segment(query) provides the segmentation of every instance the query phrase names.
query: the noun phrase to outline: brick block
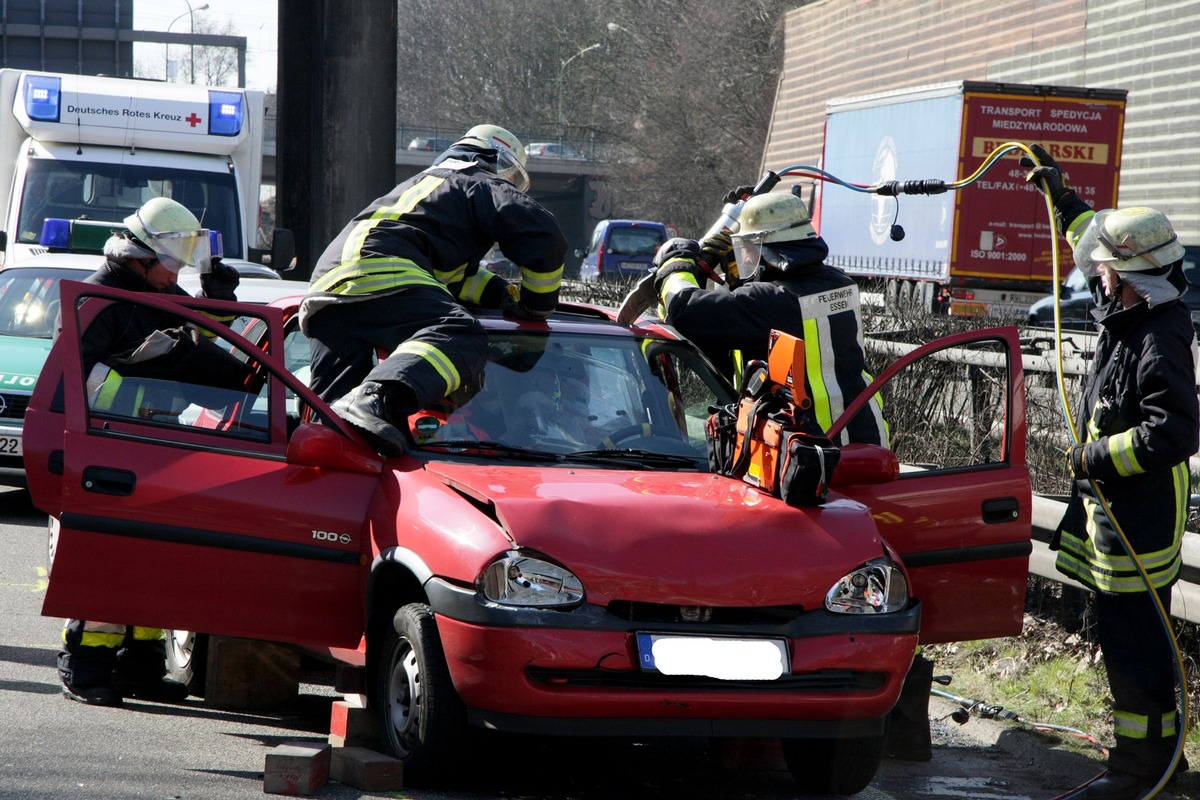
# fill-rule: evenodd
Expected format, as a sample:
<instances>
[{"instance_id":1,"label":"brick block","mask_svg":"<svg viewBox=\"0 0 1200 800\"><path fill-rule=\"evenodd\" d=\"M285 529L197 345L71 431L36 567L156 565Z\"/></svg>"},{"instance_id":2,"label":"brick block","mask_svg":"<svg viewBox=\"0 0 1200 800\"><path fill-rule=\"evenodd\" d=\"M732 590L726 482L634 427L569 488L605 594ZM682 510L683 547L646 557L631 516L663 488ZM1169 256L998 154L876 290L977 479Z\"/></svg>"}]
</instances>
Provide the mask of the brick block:
<instances>
[{"instance_id":1,"label":"brick block","mask_svg":"<svg viewBox=\"0 0 1200 800\"><path fill-rule=\"evenodd\" d=\"M332 779L355 788L367 791L395 791L403 788L403 762L362 747L333 748L331 770Z\"/></svg>"},{"instance_id":2,"label":"brick block","mask_svg":"<svg viewBox=\"0 0 1200 800\"><path fill-rule=\"evenodd\" d=\"M288 742L274 748L266 754L264 773L263 792L269 794L296 795L310 795L315 793L327 783L330 777L332 748L327 744L300 742Z\"/></svg>"},{"instance_id":3,"label":"brick block","mask_svg":"<svg viewBox=\"0 0 1200 800\"><path fill-rule=\"evenodd\" d=\"M351 701L343 700L333 702L331 707L330 730L330 743L336 746L373 747L378 743L378 727L373 713Z\"/></svg>"},{"instance_id":4,"label":"brick block","mask_svg":"<svg viewBox=\"0 0 1200 800\"><path fill-rule=\"evenodd\" d=\"M278 644L254 640L212 636L209 641L205 690L205 705L215 708L241 710L278 710L294 705L298 695L301 657L299 652Z\"/></svg>"}]
</instances>

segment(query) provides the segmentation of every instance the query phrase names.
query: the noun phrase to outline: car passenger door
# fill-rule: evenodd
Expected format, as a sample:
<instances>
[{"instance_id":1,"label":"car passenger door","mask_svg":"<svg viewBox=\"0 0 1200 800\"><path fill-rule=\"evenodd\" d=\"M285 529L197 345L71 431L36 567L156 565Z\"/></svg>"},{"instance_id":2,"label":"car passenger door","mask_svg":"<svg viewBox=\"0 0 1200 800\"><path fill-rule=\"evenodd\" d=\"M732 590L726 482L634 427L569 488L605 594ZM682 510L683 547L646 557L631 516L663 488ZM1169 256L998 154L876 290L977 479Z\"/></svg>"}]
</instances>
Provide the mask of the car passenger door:
<instances>
[{"instance_id":1,"label":"car passenger door","mask_svg":"<svg viewBox=\"0 0 1200 800\"><path fill-rule=\"evenodd\" d=\"M1031 543L1032 493L1026 458L1026 430L1023 368L1017 328L1005 327L958 334L920 346L874 341L868 346L899 356L830 428L834 437L877 390L882 392L884 417L890 424L891 446L902 466L896 479L839 486L836 471L833 482L839 491L869 506L885 540L895 549L910 572L911 592L923 603L920 639L923 644L1015 635L1021 631ZM867 449L869 445L850 445L842 451Z\"/></svg>"},{"instance_id":2,"label":"car passenger door","mask_svg":"<svg viewBox=\"0 0 1200 800\"><path fill-rule=\"evenodd\" d=\"M60 403L63 426L61 453L46 460L61 472L60 532L43 614L329 646L356 647L364 629L362 596L371 553L367 508L379 485L381 459L345 433L346 429L283 364L283 316L277 309L238 304L239 313L260 318L259 331L268 331L261 348L193 309L230 308L229 304L126 292L76 283L63 283L62 380ZM195 361L188 369L159 374L133 361L119 365L120 381L83 363L81 338L100 327L115 303L219 332L218 349L250 367L241 383L217 376L239 371L210 347L200 348L218 367ZM328 416L327 425L301 424L287 416L286 396L289 392ZM34 417L54 411L53 380L35 398Z\"/></svg>"}]
</instances>

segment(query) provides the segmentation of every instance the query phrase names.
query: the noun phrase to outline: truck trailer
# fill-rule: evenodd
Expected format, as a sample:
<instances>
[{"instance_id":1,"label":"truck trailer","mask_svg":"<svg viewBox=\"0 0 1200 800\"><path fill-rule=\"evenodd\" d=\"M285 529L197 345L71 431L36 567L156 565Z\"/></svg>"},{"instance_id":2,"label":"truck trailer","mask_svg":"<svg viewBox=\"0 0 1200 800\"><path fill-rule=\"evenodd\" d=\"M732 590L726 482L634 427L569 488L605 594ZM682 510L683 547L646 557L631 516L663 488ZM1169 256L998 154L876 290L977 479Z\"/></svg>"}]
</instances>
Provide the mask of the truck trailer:
<instances>
[{"instance_id":1,"label":"truck trailer","mask_svg":"<svg viewBox=\"0 0 1200 800\"><path fill-rule=\"evenodd\" d=\"M1051 229L1042 196L1025 179L1028 169L1019 165L1020 150L1012 151L966 187L938 194L892 197L853 191L833 183L825 183L815 204L815 221L830 250L829 262L892 300L917 302L925 309L953 314L1025 319L1030 305L1053 289ZM991 153L1007 143L1040 144L1059 162L1071 187L1096 210L1117 206L1126 90L970 81L957 81L828 102L822 168L843 181L861 185L929 179L955 183L973 176ZM1060 264L1071 264L1070 250L1059 236Z\"/></svg>"},{"instance_id":2,"label":"truck trailer","mask_svg":"<svg viewBox=\"0 0 1200 800\"><path fill-rule=\"evenodd\" d=\"M40 242L46 218L119 223L152 197L165 196L179 201L195 213L203 227L219 232L226 262L244 270L247 261L261 261L266 251L257 247L264 133L264 93L245 89L174 84L158 81L0 69L0 187L11 187L0 199L0 252L6 265L45 251ZM271 262L278 271L286 268L291 259L291 233L277 231Z\"/></svg>"}]
</instances>

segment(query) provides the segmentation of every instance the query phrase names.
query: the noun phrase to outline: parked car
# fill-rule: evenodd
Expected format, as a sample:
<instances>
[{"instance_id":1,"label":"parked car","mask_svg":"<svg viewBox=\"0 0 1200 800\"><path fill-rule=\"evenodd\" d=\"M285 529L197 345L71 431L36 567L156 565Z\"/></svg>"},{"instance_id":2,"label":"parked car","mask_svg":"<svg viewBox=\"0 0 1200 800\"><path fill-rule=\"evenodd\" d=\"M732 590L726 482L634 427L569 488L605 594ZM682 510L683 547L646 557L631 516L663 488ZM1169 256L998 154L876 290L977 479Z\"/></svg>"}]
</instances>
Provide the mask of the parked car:
<instances>
[{"instance_id":1,"label":"parked car","mask_svg":"<svg viewBox=\"0 0 1200 800\"><path fill-rule=\"evenodd\" d=\"M584 155L568 145L550 142L538 142L526 145L525 150L528 157L567 160L584 161L588 160Z\"/></svg>"},{"instance_id":2,"label":"parked car","mask_svg":"<svg viewBox=\"0 0 1200 800\"><path fill-rule=\"evenodd\" d=\"M1074 266L1065 278L1059 293L1059 303L1061 324L1064 329L1086 330L1091 331L1095 329L1092 311L1096 306L1086 278L1078 268ZM1200 246L1185 246L1184 272L1188 287L1183 299L1189 305L1194 326L1200 331ZM1054 295L1050 294L1031 305L1027 321L1029 325L1050 327L1054 326Z\"/></svg>"},{"instance_id":3,"label":"parked car","mask_svg":"<svg viewBox=\"0 0 1200 800\"><path fill-rule=\"evenodd\" d=\"M884 725L919 643L1013 635L1020 631L1030 549L1031 493L1026 463L1020 343L1015 327L974 331L918 347L885 373L901 398L920 363L951 349L950 363L987 349L968 381L947 388L943 461L900 470L897 454L875 444L843 447L826 504L796 508L746 482L709 472L704 429L711 405L734 401L733 390L696 349L664 326L619 326L611 309L565 303L543 324L479 312L489 339L486 379L480 392L420 411L407 421L417 446L397 459L378 456L296 375L306 349L295 319L298 297L268 307L163 298L68 282L62 288L64 327L29 406L25 452L32 500L62 523L43 613L55 617L119 619L138 624L287 643L359 661L385 749L404 762L406 784L428 783L471 764L469 726L557 735L777 737L802 793L853 794L868 785L882 758ZM245 384L231 388L127 376L105 403L87 393L79 338L110 303L128 303L204 326L201 308L225 308L251 321L218 341L256 372ZM171 413L203 401L202 414Z\"/></svg>"},{"instance_id":4,"label":"parked car","mask_svg":"<svg viewBox=\"0 0 1200 800\"><path fill-rule=\"evenodd\" d=\"M429 151L441 153L447 149L453 144L454 140L449 138L437 137L415 137L407 144L406 149L410 150Z\"/></svg>"},{"instance_id":5,"label":"parked car","mask_svg":"<svg viewBox=\"0 0 1200 800\"><path fill-rule=\"evenodd\" d=\"M609 219L598 222L594 229L586 251L576 251L575 256L583 259L580 268L580 278L585 281L597 281L603 279L638 279L651 268L654 255L668 237L665 225L657 221L621 219Z\"/></svg>"}]
</instances>

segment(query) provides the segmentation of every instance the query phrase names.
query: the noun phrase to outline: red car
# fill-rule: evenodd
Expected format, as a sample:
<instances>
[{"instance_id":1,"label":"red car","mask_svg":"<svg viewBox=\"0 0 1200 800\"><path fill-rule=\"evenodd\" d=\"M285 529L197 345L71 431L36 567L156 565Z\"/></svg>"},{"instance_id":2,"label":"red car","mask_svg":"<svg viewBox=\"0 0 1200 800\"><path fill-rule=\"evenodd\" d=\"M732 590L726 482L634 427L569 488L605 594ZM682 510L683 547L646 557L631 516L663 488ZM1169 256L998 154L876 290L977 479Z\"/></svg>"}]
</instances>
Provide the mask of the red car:
<instances>
[{"instance_id":1,"label":"red car","mask_svg":"<svg viewBox=\"0 0 1200 800\"><path fill-rule=\"evenodd\" d=\"M127 622L365 654L370 696L390 752L405 761L406 781L432 781L464 759L465 726L568 735L778 737L803 792L853 794L868 785L881 760L883 727L918 644L1019 633L1030 548L1031 492L1026 465L1021 356L1015 327L960 335L916 349L881 377L895 403L920 390L931 428L913 435L947 437L943 462L897 469L897 454L875 445L845 445L825 505L797 508L744 482L709 472L703 430L711 405L733 401L733 391L694 347L655 324L618 325L611 310L564 303L544 325L480 314L491 340L485 386L477 395L412 417L420 448L401 458L382 459L308 390L301 376L308 349L292 318L297 297L268 307L238 304L242 324L218 340L253 370L239 387L126 375L114 392L81 357L80 337L111 303L151 306L199 326L214 324L195 309L231 307L211 300L171 300L64 281L64 330L39 381L25 422L26 469L35 503L62 522L43 614ZM941 405L919 381L926 360L950 376Z\"/></svg>"}]
</instances>

